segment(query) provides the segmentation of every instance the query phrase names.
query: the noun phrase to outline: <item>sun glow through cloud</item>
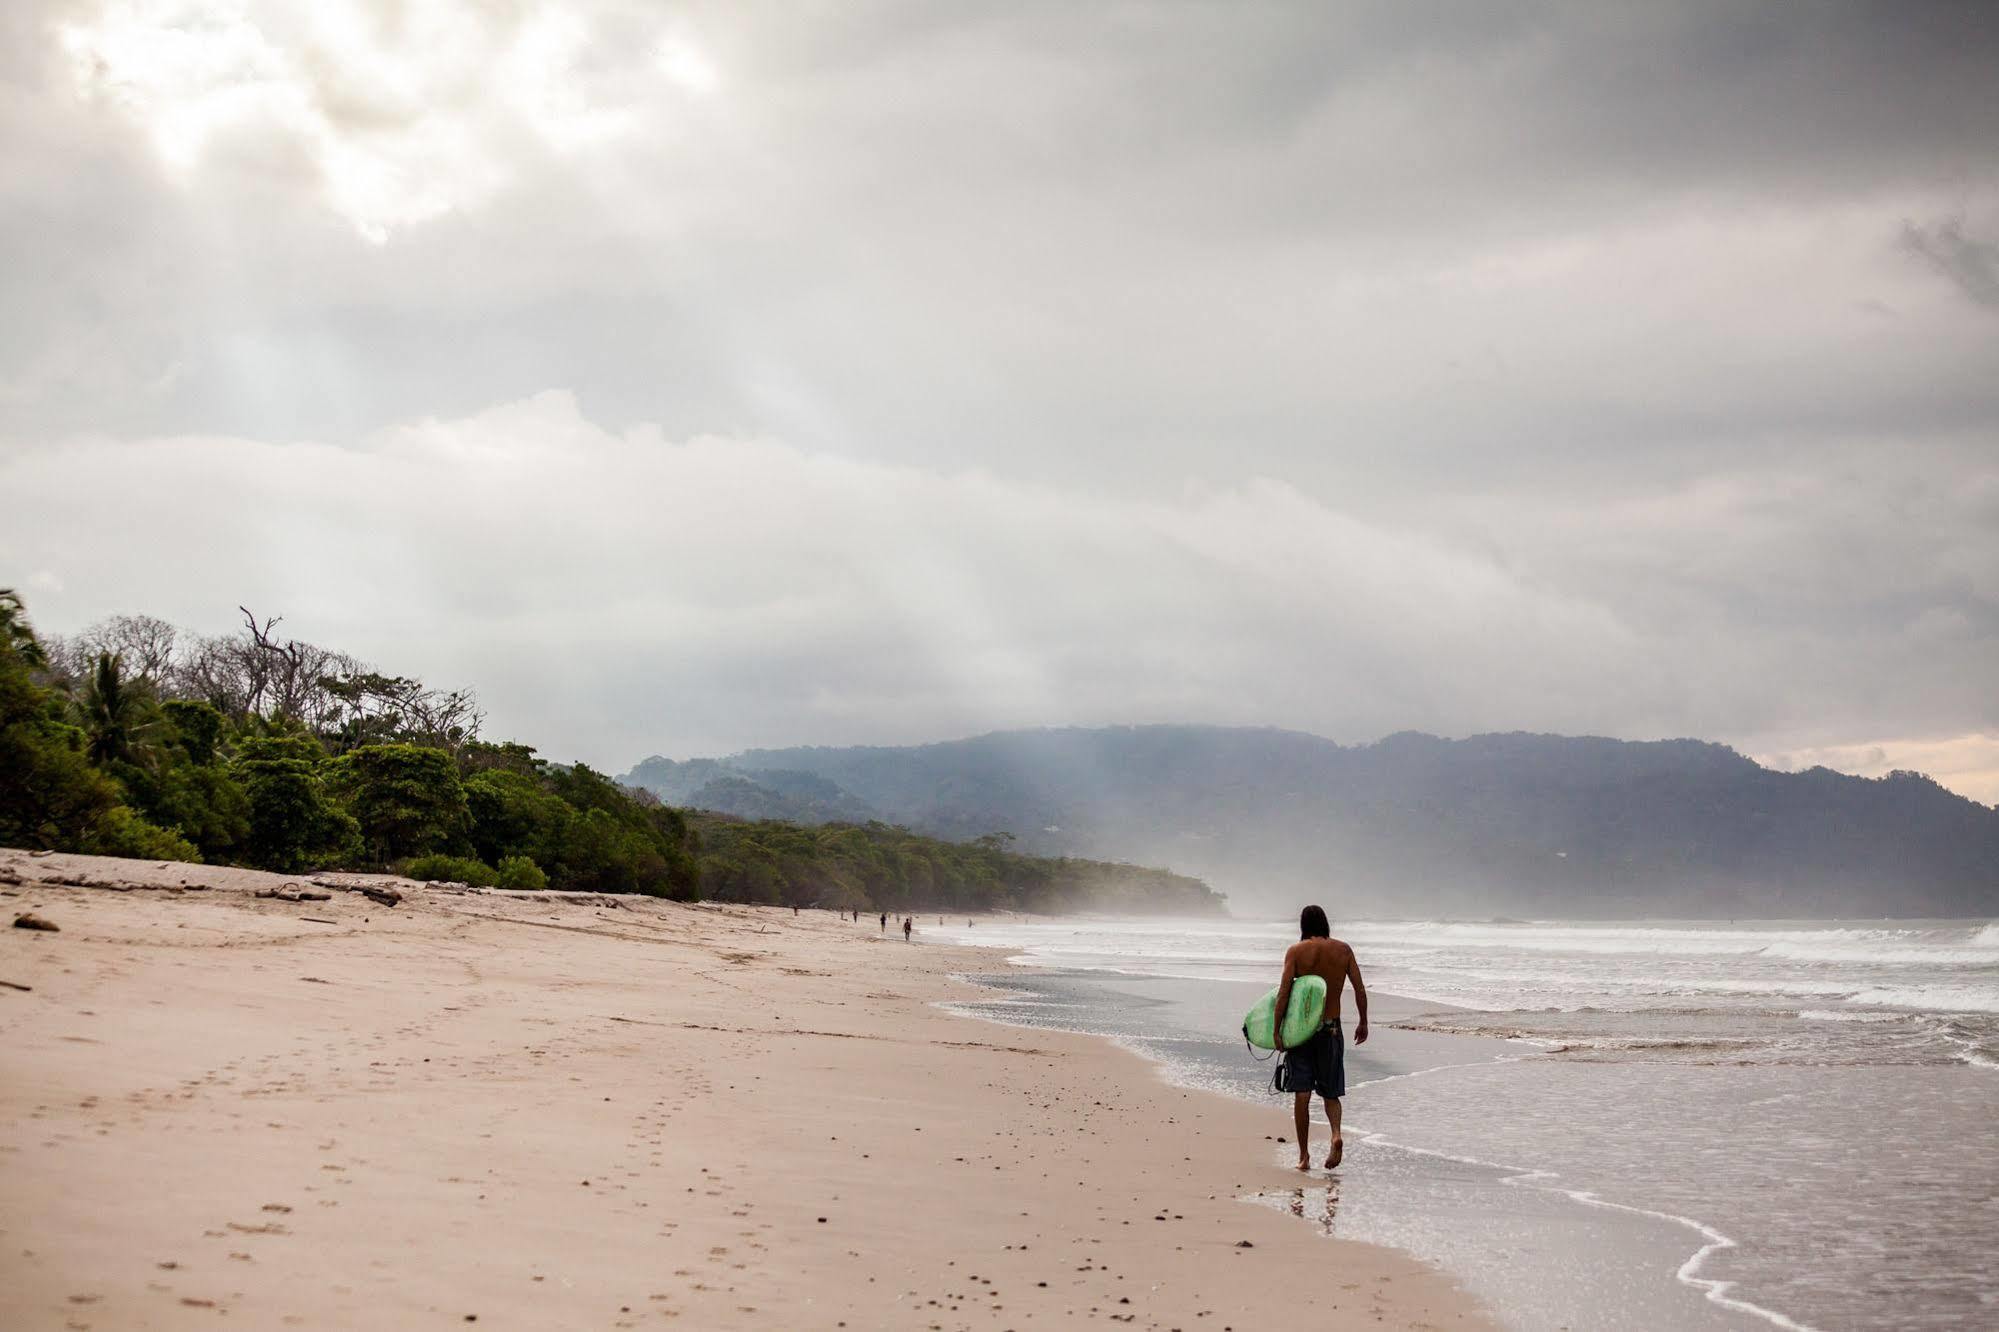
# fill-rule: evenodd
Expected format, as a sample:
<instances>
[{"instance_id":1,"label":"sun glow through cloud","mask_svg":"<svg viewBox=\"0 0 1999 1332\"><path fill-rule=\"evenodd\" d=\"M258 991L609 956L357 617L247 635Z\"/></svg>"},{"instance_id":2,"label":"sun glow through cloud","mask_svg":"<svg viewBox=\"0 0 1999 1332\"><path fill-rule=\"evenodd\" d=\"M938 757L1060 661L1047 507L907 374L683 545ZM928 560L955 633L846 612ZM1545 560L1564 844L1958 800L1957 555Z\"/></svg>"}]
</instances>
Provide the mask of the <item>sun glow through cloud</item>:
<instances>
[{"instance_id":1,"label":"sun glow through cloud","mask_svg":"<svg viewBox=\"0 0 1999 1332\"><path fill-rule=\"evenodd\" d=\"M670 81L689 94L698 97L712 96L720 90L722 81L719 70L702 50L684 39L673 39L661 44L657 54L657 65Z\"/></svg>"},{"instance_id":2,"label":"sun glow through cloud","mask_svg":"<svg viewBox=\"0 0 1999 1332\"><path fill-rule=\"evenodd\" d=\"M498 23L485 6L443 0L403 5L388 13L336 3L299 6L238 0L123 0L101 4L57 31L81 97L121 110L143 129L164 166L185 183L209 165L269 171L273 162L304 159L321 177L325 204L371 243L384 244L395 231L489 202L515 179L524 153L574 154L635 136L669 91L706 98L720 87L720 74L701 49L682 39L661 42L651 53L631 52L581 10L545 4Z\"/></svg>"}]
</instances>

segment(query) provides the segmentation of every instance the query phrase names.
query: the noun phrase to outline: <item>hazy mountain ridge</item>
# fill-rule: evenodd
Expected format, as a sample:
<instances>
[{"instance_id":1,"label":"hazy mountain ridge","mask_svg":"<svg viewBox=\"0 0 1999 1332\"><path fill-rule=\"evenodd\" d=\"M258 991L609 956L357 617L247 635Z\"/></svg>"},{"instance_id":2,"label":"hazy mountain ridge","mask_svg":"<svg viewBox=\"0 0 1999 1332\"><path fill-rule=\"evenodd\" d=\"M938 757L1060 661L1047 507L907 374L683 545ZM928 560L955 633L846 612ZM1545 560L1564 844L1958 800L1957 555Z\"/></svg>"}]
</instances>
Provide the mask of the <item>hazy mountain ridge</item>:
<instances>
[{"instance_id":1,"label":"hazy mountain ridge","mask_svg":"<svg viewBox=\"0 0 1999 1332\"><path fill-rule=\"evenodd\" d=\"M1372 910L1630 915L1999 915L1999 814L1913 773L1872 780L1827 771L1773 772L1721 744L1690 740L1644 742L1513 733L1452 740L1405 732L1359 747L1283 730L1179 726L1007 731L926 746L752 750L721 760L646 760L624 779L674 800L746 815L818 822L876 819L955 839L1008 831L1027 852L1136 859L1202 876L1231 893L1241 910L1288 902L1305 893Z\"/></svg>"},{"instance_id":2,"label":"hazy mountain ridge","mask_svg":"<svg viewBox=\"0 0 1999 1332\"><path fill-rule=\"evenodd\" d=\"M644 761L621 779L625 785L648 789L669 804L721 813L745 819L772 819L803 823L862 822L883 817L880 812L829 779L811 772L776 769L749 769L737 766L735 760L698 759L679 762L655 756Z\"/></svg>"}]
</instances>

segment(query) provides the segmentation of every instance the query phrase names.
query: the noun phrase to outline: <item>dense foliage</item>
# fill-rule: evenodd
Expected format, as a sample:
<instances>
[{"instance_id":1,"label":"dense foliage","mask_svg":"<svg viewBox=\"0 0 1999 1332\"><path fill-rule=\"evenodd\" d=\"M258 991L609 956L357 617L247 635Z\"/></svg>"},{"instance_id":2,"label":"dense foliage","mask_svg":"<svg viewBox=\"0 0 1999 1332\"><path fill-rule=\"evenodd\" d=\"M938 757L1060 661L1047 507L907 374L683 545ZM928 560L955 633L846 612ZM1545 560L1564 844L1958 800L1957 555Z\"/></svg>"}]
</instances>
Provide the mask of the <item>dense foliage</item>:
<instances>
[{"instance_id":1,"label":"dense foliage","mask_svg":"<svg viewBox=\"0 0 1999 1332\"><path fill-rule=\"evenodd\" d=\"M235 638L194 638L150 617L119 617L70 640L40 640L13 592L0 592L0 844L160 859L203 860L291 872L317 867L408 868L424 876L528 889L545 887L695 897L699 886L691 833L681 815L582 766L563 768L538 760L526 746L482 744L476 703L469 691L436 691L406 677L385 676L340 653L285 639L252 615Z\"/></svg>"},{"instance_id":2,"label":"dense foliage","mask_svg":"<svg viewBox=\"0 0 1999 1332\"><path fill-rule=\"evenodd\" d=\"M234 638L194 638L150 616L116 617L70 640L38 638L12 592L0 592L0 845L245 865L291 873L318 867L394 868L417 878L526 890L549 888L865 910L1009 907L1040 911L1082 908L1155 912L1219 910L1221 900L1196 880L1137 866L1014 855L1005 834L952 844L877 823L830 827L707 819L697 834L682 811L585 767L548 764L525 745L479 740L480 713L470 691L436 691L411 678L385 675L344 654L281 638L273 621L250 616ZM794 773L782 779L787 801L829 796L811 809L823 819L853 812L829 781Z\"/></svg>"},{"instance_id":3,"label":"dense foliage","mask_svg":"<svg viewBox=\"0 0 1999 1332\"><path fill-rule=\"evenodd\" d=\"M11 590L0 591L0 844L34 847L61 845L87 850L149 843L164 831L147 823L122 801L117 781L92 763L93 738L84 726L80 708L36 680L47 668L47 655L27 622L20 601Z\"/></svg>"}]
</instances>

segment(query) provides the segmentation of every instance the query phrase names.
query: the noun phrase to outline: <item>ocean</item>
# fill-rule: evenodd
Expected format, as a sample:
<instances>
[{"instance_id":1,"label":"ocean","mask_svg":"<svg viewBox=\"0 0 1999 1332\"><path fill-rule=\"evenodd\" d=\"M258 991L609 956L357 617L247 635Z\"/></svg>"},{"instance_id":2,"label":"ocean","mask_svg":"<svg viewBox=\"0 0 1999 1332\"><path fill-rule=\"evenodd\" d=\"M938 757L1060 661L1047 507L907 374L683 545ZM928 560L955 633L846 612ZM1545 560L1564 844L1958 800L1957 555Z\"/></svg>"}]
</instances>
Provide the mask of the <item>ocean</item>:
<instances>
[{"instance_id":1,"label":"ocean","mask_svg":"<svg viewBox=\"0 0 1999 1332\"><path fill-rule=\"evenodd\" d=\"M1961 921L1761 922L1335 921L1335 933L1353 943L1375 1004L1371 1042L1348 1049L1347 1162L1337 1173L1246 1189L1247 1200L1285 1208L1330 1234L1392 1244L1439 1263L1516 1328L1961 1328L1999 1325L1999 924ZM994 993L963 1008L993 1021L1097 1032L1154 1058L1174 1081L1269 1103L1272 1163L1288 1163L1289 1099L1268 1093L1270 1068L1244 1050L1241 1013L1276 980L1291 924L1060 918L932 925L930 936L1010 950L1006 973L977 978Z\"/></svg>"}]
</instances>

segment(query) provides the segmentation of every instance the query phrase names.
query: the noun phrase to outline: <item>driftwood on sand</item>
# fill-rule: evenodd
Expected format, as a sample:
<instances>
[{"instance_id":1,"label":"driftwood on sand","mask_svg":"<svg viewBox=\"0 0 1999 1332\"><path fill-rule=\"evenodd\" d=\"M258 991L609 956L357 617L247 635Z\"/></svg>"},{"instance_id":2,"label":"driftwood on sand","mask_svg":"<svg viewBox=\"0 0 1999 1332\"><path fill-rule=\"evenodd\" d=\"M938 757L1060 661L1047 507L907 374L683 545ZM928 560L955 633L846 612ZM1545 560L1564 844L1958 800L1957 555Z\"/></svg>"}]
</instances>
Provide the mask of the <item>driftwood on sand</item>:
<instances>
[{"instance_id":1,"label":"driftwood on sand","mask_svg":"<svg viewBox=\"0 0 1999 1332\"><path fill-rule=\"evenodd\" d=\"M286 884L279 887L257 889L255 896L264 899L272 899L289 902L326 901L331 900L330 892L307 889L295 884Z\"/></svg>"}]
</instances>

